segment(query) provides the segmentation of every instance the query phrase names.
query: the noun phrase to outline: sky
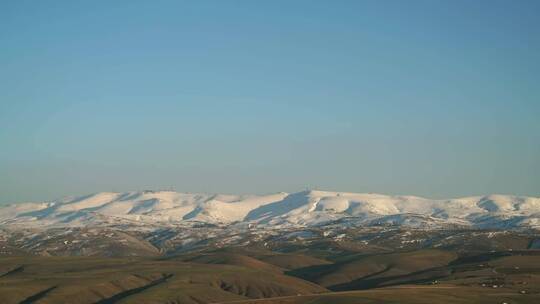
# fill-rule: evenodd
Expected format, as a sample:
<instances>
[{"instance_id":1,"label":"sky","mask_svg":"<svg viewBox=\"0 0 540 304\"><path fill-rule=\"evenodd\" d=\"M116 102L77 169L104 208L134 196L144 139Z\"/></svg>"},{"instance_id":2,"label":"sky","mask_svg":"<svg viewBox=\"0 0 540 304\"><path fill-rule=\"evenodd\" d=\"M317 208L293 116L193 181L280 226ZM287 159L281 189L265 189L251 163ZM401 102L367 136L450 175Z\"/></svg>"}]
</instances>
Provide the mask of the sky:
<instances>
[{"instance_id":1,"label":"sky","mask_svg":"<svg viewBox=\"0 0 540 304\"><path fill-rule=\"evenodd\" d=\"M181 192L250 193L294 192L308 188L341 191L416 195L437 198L497 193L540 196L540 1L429 1L41 1L5 0L0 2L0 203L39 201L103 191L128 191L148 189L174 189Z\"/></svg>"}]
</instances>

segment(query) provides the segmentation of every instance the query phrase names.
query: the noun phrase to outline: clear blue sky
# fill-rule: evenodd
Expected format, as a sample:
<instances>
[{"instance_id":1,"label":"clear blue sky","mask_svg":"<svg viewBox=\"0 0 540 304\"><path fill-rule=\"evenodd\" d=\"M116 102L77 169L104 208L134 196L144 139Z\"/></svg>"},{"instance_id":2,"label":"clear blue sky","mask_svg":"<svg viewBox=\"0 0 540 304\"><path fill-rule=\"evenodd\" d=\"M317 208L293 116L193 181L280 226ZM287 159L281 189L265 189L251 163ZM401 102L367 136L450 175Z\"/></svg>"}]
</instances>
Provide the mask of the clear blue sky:
<instances>
[{"instance_id":1,"label":"clear blue sky","mask_svg":"<svg viewBox=\"0 0 540 304\"><path fill-rule=\"evenodd\" d=\"M333 190L446 197L493 193L540 196L540 1L89 1L5 1L0 1L0 202L41 200L100 191L120 191L170 187L191 192L261 193L302 190L307 187Z\"/></svg>"}]
</instances>

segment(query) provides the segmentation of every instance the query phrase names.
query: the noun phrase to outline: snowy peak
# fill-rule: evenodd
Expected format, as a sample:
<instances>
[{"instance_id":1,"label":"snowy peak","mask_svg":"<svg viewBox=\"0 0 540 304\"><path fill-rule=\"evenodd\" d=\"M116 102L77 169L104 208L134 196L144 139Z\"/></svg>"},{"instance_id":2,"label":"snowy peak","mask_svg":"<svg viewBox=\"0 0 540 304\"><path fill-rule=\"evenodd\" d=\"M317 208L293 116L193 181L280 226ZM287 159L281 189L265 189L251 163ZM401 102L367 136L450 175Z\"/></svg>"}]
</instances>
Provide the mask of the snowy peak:
<instances>
[{"instance_id":1,"label":"snowy peak","mask_svg":"<svg viewBox=\"0 0 540 304\"><path fill-rule=\"evenodd\" d=\"M71 197L49 202L16 204L0 208L0 224L30 227L112 225L120 223L128 223L140 225L173 225L197 222L226 225L242 222L266 226L278 227L283 225L294 226L308 226L319 225L345 219L359 225L398 225L424 227L438 227L448 225L470 226L482 228L511 227L540 227L540 198L506 195L495 195L436 200L412 196L392 196L380 194L336 192L310 190L290 194L281 192L269 195L235 195L192 193L181 193L170 191L151 191L116 193L106 192L78 197Z\"/></svg>"}]
</instances>

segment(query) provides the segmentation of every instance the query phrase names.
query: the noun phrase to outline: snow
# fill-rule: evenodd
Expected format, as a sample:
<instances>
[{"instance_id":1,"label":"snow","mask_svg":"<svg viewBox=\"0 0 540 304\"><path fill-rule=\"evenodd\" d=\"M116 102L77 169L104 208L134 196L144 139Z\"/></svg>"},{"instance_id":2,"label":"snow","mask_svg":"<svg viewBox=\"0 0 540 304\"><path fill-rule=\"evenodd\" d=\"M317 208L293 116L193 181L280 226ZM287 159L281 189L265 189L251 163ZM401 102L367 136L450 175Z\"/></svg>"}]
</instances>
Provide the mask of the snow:
<instances>
[{"instance_id":1,"label":"snow","mask_svg":"<svg viewBox=\"0 0 540 304\"><path fill-rule=\"evenodd\" d=\"M103 192L105 193L100 193L89 196L76 198L76 199L62 203L55 209L59 212L77 211L79 210L93 208L102 206L108 203L117 199L122 194L118 193Z\"/></svg>"},{"instance_id":2,"label":"snow","mask_svg":"<svg viewBox=\"0 0 540 304\"><path fill-rule=\"evenodd\" d=\"M540 198L508 195L494 195L435 200L413 196L396 196L368 193L355 193L320 191L304 191L290 194L282 192L268 195L237 195L223 194L181 193L170 191L143 191L121 193L105 192L79 197L66 198L50 202L13 204L0 208L0 224L27 227L66 227L106 225L125 222L136 225L171 225L204 223L229 225L235 223L260 227L305 227L322 225L343 219L362 225L397 225L427 228L443 227L449 225L470 226L480 228L540 227Z\"/></svg>"}]
</instances>

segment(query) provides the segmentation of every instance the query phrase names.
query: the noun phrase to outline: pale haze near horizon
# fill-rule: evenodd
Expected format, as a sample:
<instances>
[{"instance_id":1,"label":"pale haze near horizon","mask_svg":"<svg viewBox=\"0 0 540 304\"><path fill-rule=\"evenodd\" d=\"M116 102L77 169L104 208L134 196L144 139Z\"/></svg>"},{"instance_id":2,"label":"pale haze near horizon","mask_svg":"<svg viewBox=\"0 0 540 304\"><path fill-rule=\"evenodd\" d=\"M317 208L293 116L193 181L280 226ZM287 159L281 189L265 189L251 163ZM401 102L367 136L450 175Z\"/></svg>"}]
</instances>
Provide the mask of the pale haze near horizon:
<instances>
[{"instance_id":1,"label":"pale haze near horizon","mask_svg":"<svg viewBox=\"0 0 540 304\"><path fill-rule=\"evenodd\" d=\"M78 4L70 1L2 1L0 9L0 203L49 200L68 195L80 195L94 192L173 188L179 192L250 193L292 192L310 188L340 191L416 195L435 198L457 197L495 193L540 196L540 1L306 1L205 1L189 2L167 1L96 1Z\"/></svg>"}]
</instances>

